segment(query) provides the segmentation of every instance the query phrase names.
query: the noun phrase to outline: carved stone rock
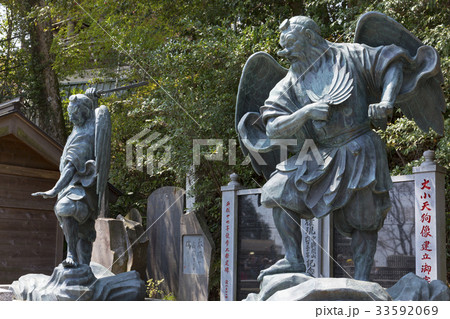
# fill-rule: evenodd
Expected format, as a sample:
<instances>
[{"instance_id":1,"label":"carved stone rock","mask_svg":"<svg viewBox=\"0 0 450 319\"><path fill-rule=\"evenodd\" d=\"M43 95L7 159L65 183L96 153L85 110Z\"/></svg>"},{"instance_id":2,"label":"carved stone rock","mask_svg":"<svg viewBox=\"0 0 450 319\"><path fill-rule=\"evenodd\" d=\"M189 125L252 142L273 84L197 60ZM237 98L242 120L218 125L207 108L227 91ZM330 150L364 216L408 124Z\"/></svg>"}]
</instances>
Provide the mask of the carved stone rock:
<instances>
[{"instance_id":1,"label":"carved stone rock","mask_svg":"<svg viewBox=\"0 0 450 319\"><path fill-rule=\"evenodd\" d=\"M430 283L423 279L412 273L409 273L403 277L393 286L387 290L394 300L399 301L450 301L450 290L445 283L439 280L435 280Z\"/></svg>"},{"instance_id":2,"label":"carved stone rock","mask_svg":"<svg viewBox=\"0 0 450 319\"><path fill-rule=\"evenodd\" d=\"M51 276L47 276L42 274L29 274L21 277L11 285L11 289L14 293L17 300L39 301L86 301L90 300L103 301L121 301L144 300L145 296L145 284L139 277L138 273L134 271L123 273L113 276L109 273L103 270L99 264L94 266L98 279L94 274L93 270L87 265L83 264L75 268L64 268L61 264L55 268Z\"/></svg>"},{"instance_id":3,"label":"carved stone rock","mask_svg":"<svg viewBox=\"0 0 450 319\"><path fill-rule=\"evenodd\" d=\"M368 282L344 278L314 278L302 273L287 273L285 274L268 275L264 277L261 283L261 289L259 294L249 294L246 301L324 301L388 301L392 300L388 293L377 283Z\"/></svg>"}]
</instances>

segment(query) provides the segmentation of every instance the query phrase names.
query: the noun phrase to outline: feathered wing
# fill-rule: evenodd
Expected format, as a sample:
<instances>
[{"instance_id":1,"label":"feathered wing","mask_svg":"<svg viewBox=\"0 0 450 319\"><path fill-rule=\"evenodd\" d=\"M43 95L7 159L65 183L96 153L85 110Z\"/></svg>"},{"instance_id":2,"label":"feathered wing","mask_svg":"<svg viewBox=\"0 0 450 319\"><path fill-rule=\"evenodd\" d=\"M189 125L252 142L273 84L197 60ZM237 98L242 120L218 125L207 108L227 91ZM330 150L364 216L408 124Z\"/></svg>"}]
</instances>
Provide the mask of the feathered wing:
<instances>
[{"instance_id":1,"label":"feathered wing","mask_svg":"<svg viewBox=\"0 0 450 319\"><path fill-rule=\"evenodd\" d=\"M264 52L257 52L248 59L243 69L239 85L236 107L235 122L241 148L245 156L250 155L252 165L255 171L259 174L263 174L265 178L269 178L270 174L274 171L276 166L280 161L280 152L277 146L271 146L268 138L265 133L265 127L260 116L259 109L265 102L268 97L270 92L279 81L285 77L288 71L280 65L268 54ZM268 165L263 164L255 158L249 150L253 148L254 145L260 152L264 149L263 153L259 153L263 160Z\"/></svg>"},{"instance_id":2,"label":"feathered wing","mask_svg":"<svg viewBox=\"0 0 450 319\"><path fill-rule=\"evenodd\" d=\"M435 49L425 45L416 37L400 24L393 19L379 12L368 12L360 17L355 32L355 42L365 44L374 47L394 44L404 49L409 54L404 59L414 65L419 69L412 80L407 68L404 73L404 82L410 79L409 83L404 85L400 91L396 103L407 117L414 120L423 131L428 132L430 127L439 134L443 135L444 128L443 115L446 109L445 99L441 87L441 83L443 83L443 76L440 68L439 57Z\"/></svg>"},{"instance_id":3,"label":"feathered wing","mask_svg":"<svg viewBox=\"0 0 450 319\"><path fill-rule=\"evenodd\" d=\"M106 195L108 178L110 166L111 146L111 125L110 114L106 106L102 105L95 109L95 155L97 174L97 183L98 205L98 212L106 205Z\"/></svg>"}]
</instances>

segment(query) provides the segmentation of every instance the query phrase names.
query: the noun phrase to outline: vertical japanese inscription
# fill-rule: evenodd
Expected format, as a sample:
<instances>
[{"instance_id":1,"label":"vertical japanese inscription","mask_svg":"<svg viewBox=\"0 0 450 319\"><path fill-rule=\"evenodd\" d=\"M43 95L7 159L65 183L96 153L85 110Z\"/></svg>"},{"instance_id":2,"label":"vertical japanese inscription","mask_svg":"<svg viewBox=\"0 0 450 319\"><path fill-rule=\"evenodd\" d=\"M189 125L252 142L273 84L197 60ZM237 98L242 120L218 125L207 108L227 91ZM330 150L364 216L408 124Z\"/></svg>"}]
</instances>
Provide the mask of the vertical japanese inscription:
<instances>
[{"instance_id":1,"label":"vertical japanese inscription","mask_svg":"<svg viewBox=\"0 0 450 319\"><path fill-rule=\"evenodd\" d=\"M319 220L315 219L303 220L302 219L301 224L303 235L302 248L304 252L304 257L306 268L306 273L310 274L311 276L318 277L320 276L321 268L321 251L318 242L320 241L321 233L321 226Z\"/></svg>"},{"instance_id":2,"label":"vertical japanese inscription","mask_svg":"<svg viewBox=\"0 0 450 319\"><path fill-rule=\"evenodd\" d=\"M202 235L184 235L183 238L183 274L191 274L202 275L206 274L204 252L204 239Z\"/></svg>"},{"instance_id":3,"label":"vertical japanese inscription","mask_svg":"<svg viewBox=\"0 0 450 319\"><path fill-rule=\"evenodd\" d=\"M222 254L221 258L222 262L222 280L221 299L227 301L233 300L233 278L234 270L233 268L234 262L233 258L234 254L234 219L232 209L232 205L231 201L225 199L223 203L222 210L223 208L222 217Z\"/></svg>"},{"instance_id":4,"label":"vertical japanese inscription","mask_svg":"<svg viewBox=\"0 0 450 319\"><path fill-rule=\"evenodd\" d=\"M436 269L436 258L435 254L436 246L435 240L436 234L434 217L436 216L434 198L434 194L435 190L432 178L424 177L417 181L416 182L416 201L417 205L416 212L416 225L418 226L416 229L417 252L416 273L429 282L437 278Z\"/></svg>"}]
</instances>

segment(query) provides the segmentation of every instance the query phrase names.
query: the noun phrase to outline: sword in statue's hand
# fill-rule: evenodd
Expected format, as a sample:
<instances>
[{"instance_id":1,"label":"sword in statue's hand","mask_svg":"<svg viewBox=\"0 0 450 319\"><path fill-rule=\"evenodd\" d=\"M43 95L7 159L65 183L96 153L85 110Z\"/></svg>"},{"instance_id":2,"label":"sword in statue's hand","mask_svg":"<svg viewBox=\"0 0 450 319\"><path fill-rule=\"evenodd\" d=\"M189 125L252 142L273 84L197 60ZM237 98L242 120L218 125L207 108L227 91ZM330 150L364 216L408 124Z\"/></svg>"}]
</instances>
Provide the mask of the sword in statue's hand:
<instances>
[{"instance_id":1,"label":"sword in statue's hand","mask_svg":"<svg viewBox=\"0 0 450 319\"><path fill-rule=\"evenodd\" d=\"M120 91L124 90L131 89L143 86L148 85L148 83L147 81L143 81L141 82L135 83L133 84L120 87L107 90L100 90L96 91L96 96L99 97L104 94L110 93L113 92Z\"/></svg>"}]
</instances>

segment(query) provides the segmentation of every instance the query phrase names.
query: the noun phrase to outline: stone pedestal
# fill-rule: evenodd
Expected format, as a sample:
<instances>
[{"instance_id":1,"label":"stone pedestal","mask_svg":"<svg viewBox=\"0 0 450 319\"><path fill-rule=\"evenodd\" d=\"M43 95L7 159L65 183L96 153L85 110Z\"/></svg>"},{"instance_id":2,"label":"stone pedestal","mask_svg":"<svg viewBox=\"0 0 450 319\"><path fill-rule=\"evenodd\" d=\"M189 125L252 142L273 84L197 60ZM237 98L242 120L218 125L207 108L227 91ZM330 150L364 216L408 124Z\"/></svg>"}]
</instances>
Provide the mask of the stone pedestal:
<instances>
[{"instance_id":1,"label":"stone pedestal","mask_svg":"<svg viewBox=\"0 0 450 319\"><path fill-rule=\"evenodd\" d=\"M135 271L123 273L115 276L96 277L91 267L87 265L81 265L75 268L64 268L61 264L54 269L52 276L48 276L41 274L30 274L20 277L18 281L13 282L11 288L17 300L36 301L123 301L144 300L145 294L145 283L139 278L139 274ZM94 269L98 273L108 274L107 269L102 270ZM95 268L100 268L97 264Z\"/></svg>"},{"instance_id":2,"label":"stone pedestal","mask_svg":"<svg viewBox=\"0 0 450 319\"><path fill-rule=\"evenodd\" d=\"M392 300L388 293L377 283L367 282L344 278L314 278L306 274L300 273L288 273L284 274L269 275L264 277L261 283L259 294L249 294L246 301L387 301Z\"/></svg>"}]
</instances>

